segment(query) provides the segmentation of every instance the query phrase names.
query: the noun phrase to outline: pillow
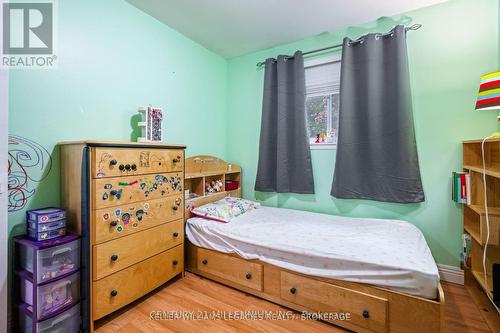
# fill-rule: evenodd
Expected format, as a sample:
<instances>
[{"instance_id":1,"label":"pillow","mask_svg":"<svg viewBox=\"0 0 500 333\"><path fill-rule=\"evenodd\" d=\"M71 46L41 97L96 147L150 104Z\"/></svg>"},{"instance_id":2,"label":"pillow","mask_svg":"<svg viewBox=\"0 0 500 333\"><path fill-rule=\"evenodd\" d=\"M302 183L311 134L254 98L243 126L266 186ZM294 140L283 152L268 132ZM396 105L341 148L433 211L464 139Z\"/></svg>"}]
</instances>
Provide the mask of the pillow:
<instances>
[{"instance_id":1,"label":"pillow","mask_svg":"<svg viewBox=\"0 0 500 333\"><path fill-rule=\"evenodd\" d=\"M234 218L246 212L257 208L260 204L252 201L239 198L231 197L227 197L215 202L206 204L202 206L195 208L191 209L191 212L196 216L221 222L230 222Z\"/></svg>"}]
</instances>

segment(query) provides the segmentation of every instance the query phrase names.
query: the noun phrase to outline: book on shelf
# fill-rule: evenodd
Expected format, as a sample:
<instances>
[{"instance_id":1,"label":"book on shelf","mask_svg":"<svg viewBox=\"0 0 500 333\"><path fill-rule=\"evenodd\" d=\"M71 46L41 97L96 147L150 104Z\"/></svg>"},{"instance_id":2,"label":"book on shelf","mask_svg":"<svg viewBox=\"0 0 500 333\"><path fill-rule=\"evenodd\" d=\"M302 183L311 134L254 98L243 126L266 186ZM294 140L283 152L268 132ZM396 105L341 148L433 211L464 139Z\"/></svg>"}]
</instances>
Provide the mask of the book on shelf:
<instances>
[{"instance_id":1,"label":"book on shelf","mask_svg":"<svg viewBox=\"0 0 500 333\"><path fill-rule=\"evenodd\" d=\"M470 174L463 172L452 172L452 200L458 203L470 205L471 203Z\"/></svg>"}]
</instances>

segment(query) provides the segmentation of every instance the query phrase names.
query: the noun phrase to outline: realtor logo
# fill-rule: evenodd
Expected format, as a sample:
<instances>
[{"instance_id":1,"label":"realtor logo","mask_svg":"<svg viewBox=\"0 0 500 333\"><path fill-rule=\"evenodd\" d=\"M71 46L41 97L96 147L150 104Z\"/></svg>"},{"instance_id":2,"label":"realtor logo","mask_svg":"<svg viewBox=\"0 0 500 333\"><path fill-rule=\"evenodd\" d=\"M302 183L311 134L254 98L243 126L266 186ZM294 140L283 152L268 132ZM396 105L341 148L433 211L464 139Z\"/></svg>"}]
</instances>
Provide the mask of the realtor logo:
<instances>
[{"instance_id":1,"label":"realtor logo","mask_svg":"<svg viewBox=\"0 0 500 333\"><path fill-rule=\"evenodd\" d=\"M54 53L54 3L50 1L28 2L14 1L2 3L2 53L1 66L4 68L48 68L54 67L54 63L57 58Z\"/></svg>"}]
</instances>

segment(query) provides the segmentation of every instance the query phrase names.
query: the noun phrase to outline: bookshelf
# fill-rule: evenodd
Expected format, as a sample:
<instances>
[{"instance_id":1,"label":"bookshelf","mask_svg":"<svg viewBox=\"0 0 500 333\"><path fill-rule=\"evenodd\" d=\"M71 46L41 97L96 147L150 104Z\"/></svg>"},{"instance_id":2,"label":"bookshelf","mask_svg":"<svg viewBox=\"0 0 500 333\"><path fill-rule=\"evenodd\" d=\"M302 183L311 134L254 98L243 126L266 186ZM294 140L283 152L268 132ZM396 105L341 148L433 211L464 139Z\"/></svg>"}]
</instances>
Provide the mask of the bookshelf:
<instances>
[{"instance_id":1,"label":"bookshelf","mask_svg":"<svg viewBox=\"0 0 500 333\"><path fill-rule=\"evenodd\" d=\"M486 261L486 278L485 280L483 269L483 254L487 236L486 217L484 205L484 193L483 172L482 151L481 146L482 140L476 140L464 141L462 146L463 150L463 169L470 174L470 181L471 205L464 205L463 214L464 231L471 236L471 274L486 293L492 298L492 263L500 263L500 139L491 139L486 142L484 146L486 185L486 189L490 230Z\"/></svg>"},{"instance_id":2,"label":"bookshelf","mask_svg":"<svg viewBox=\"0 0 500 333\"><path fill-rule=\"evenodd\" d=\"M241 166L232 164L213 156L199 155L187 158L185 162L185 190L188 190L190 195L185 199L186 205L186 210L193 206L199 206L213 200L214 196L222 198L226 196L241 197ZM220 191L208 192L207 185L220 180L222 184ZM236 188L230 189L226 181L232 182Z\"/></svg>"}]
</instances>

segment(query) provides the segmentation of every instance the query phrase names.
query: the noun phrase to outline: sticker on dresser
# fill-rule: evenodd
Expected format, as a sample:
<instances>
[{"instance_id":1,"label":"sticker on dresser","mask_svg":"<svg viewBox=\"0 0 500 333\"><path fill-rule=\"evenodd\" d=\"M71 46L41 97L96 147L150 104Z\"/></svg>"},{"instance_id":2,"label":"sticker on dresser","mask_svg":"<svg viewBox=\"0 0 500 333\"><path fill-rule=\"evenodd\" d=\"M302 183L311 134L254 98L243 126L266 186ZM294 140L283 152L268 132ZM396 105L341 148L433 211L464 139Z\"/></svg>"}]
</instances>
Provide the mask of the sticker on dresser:
<instances>
[{"instance_id":1,"label":"sticker on dresser","mask_svg":"<svg viewBox=\"0 0 500 333\"><path fill-rule=\"evenodd\" d=\"M105 208L94 211L95 231L95 243L101 243L125 235L130 234L156 226L165 223L183 218L183 214L182 209L178 209L182 206L182 195L177 195L143 202L133 203L116 207Z\"/></svg>"},{"instance_id":2,"label":"sticker on dresser","mask_svg":"<svg viewBox=\"0 0 500 333\"><path fill-rule=\"evenodd\" d=\"M92 166L92 178L101 178L142 174L159 173L165 172L182 171L184 167L183 150L159 150L155 149L143 150L135 150L115 148L97 148L93 150L94 157L93 160L95 161Z\"/></svg>"},{"instance_id":3,"label":"sticker on dresser","mask_svg":"<svg viewBox=\"0 0 500 333\"><path fill-rule=\"evenodd\" d=\"M94 180L95 195L94 200L94 204L96 209L107 207L111 207L134 202L163 198L183 193L183 180L182 173L177 173L142 175L127 177L122 177L99 179ZM107 212L112 216L116 215L116 210Z\"/></svg>"}]
</instances>

